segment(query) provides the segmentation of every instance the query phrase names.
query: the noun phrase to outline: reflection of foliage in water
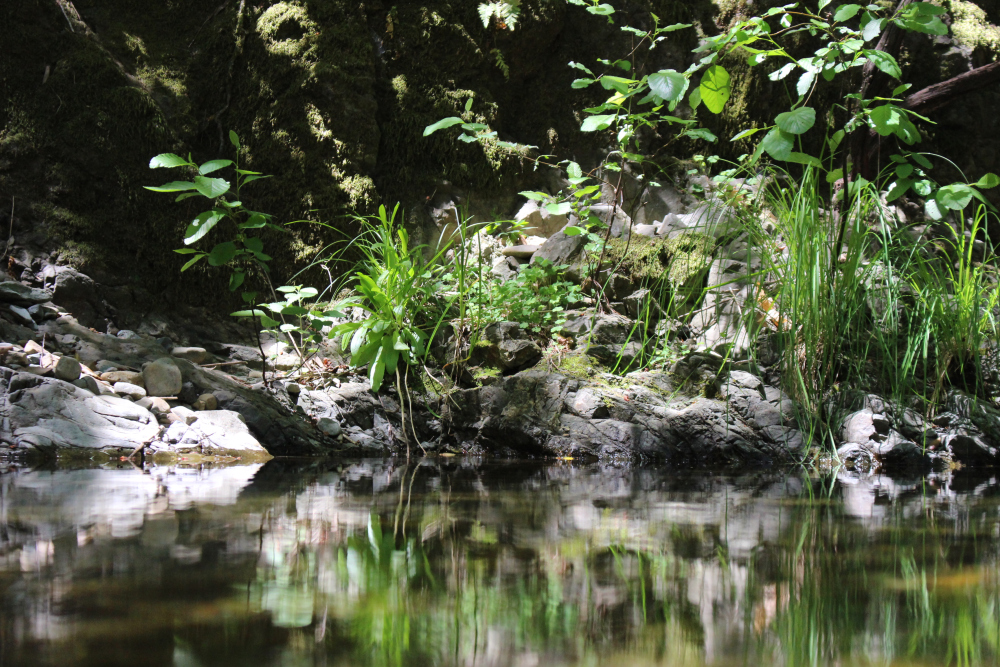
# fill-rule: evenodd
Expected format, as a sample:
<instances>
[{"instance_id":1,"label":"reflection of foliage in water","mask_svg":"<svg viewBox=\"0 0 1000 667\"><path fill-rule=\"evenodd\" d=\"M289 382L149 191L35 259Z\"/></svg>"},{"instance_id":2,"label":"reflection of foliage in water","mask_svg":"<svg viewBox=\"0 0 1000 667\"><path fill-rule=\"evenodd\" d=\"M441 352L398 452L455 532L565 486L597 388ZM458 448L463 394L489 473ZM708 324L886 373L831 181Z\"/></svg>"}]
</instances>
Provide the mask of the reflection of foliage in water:
<instances>
[{"instance_id":1,"label":"reflection of foliage in water","mask_svg":"<svg viewBox=\"0 0 1000 667\"><path fill-rule=\"evenodd\" d=\"M975 488L956 477L906 483L877 478L828 480L766 474L742 478L659 471L528 464L483 466L440 460L402 467L385 462L350 465L333 471L263 476L263 488L218 505L200 503L173 511L146 475L107 477L99 494L84 494L83 476L71 494L68 477L33 475L1 479L0 628L0 663L68 664L61 655L106 656L78 648L133 641L131 664L172 664L149 659L153 648L173 656L174 664L228 664L433 665L755 665L993 665L998 661L1000 485L995 479ZM101 519L122 514L114 494L129 498L134 515L125 522ZM39 646L49 647L51 659L39 659Z\"/></svg>"}]
</instances>

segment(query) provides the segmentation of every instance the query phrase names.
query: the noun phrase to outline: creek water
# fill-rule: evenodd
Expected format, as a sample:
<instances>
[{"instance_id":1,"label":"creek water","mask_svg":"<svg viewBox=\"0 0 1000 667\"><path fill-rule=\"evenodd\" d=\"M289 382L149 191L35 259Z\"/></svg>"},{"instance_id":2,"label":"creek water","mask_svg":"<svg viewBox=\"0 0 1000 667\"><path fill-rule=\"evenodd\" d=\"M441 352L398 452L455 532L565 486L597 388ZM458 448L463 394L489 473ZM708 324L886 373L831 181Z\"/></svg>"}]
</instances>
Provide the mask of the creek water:
<instances>
[{"instance_id":1,"label":"creek water","mask_svg":"<svg viewBox=\"0 0 1000 667\"><path fill-rule=\"evenodd\" d=\"M963 471L932 477L896 478L766 471L739 475L643 468L613 468L565 462L491 462L436 457L416 462L373 460L306 462L275 460L262 465L209 468L12 469L0 474L0 665L345 665L622 666L665 665L996 665L1000 659L1000 480Z\"/></svg>"}]
</instances>

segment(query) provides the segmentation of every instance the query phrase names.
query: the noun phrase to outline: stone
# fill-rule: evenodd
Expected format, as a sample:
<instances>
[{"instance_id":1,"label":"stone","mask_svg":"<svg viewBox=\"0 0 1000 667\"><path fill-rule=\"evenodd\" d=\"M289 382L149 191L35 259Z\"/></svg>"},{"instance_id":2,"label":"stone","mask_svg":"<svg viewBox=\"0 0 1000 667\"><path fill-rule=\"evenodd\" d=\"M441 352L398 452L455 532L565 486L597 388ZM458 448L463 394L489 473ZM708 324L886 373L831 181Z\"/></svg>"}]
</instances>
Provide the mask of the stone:
<instances>
[{"instance_id":1,"label":"stone","mask_svg":"<svg viewBox=\"0 0 1000 667\"><path fill-rule=\"evenodd\" d=\"M554 234L543 243L531 257L531 264L536 265L543 260L550 262L556 266L567 266L573 263L574 259L581 255L586 242L586 237L583 233L571 237L562 230Z\"/></svg>"},{"instance_id":2,"label":"stone","mask_svg":"<svg viewBox=\"0 0 1000 667\"><path fill-rule=\"evenodd\" d=\"M196 421L192 423L177 446L178 451L197 449L202 456L238 457L245 461L270 459L271 457L260 443L252 435L238 413L226 410L200 412Z\"/></svg>"},{"instance_id":3,"label":"stone","mask_svg":"<svg viewBox=\"0 0 1000 667\"><path fill-rule=\"evenodd\" d=\"M116 363L108 360L98 360L94 367L98 373L104 373L108 372L117 371L119 367Z\"/></svg>"},{"instance_id":4,"label":"stone","mask_svg":"<svg viewBox=\"0 0 1000 667\"><path fill-rule=\"evenodd\" d=\"M192 405L193 409L197 411L207 411L216 410L218 406L218 399L212 394L201 394Z\"/></svg>"},{"instance_id":5,"label":"stone","mask_svg":"<svg viewBox=\"0 0 1000 667\"><path fill-rule=\"evenodd\" d=\"M634 320L640 320L652 322L658 319L661 314L661 311L657 302L650 290L643 288L624 298L623 303L628 317Z\"/></svg>"},{"instance_id":6,"label":"stone","mask_svg":"<svg viewBox=\"0 0 1000 667\"><path fill-rule=\"evenodd\" d=\"M139 339L142 337L135 332L130 330L119 330L116 335L117 338L124 340L132 340Z\"/></svg>"},{"instance_id":7,"label":"stone","mask_svg":"<svg viewBox=\"0 0 1000 667\"><path fill-rule=\"evenodd\" d=\"M190 424L198 419L198 414L190 408L183 406L175 406L171 409L171 413L179 418L186 424Z\"/></svg>"},{"instance_id":8,"label":"stone","mask_svg":"<svg viewBox=\"0 0 1000 667\"><path fill-rule=\"evenodd\" d=\"M131 383L119 381L113 384L113 389L116 394L126 397L134 401L136 401L147 396L146 390L142 387Z\"/></svg>"},{"instance_id":9,"label":"stone","mask_svg":"<svg viewBox=\"0 0 1000 667\"><path fill-rule=\"evenodd\" d=\"M8 309L13 313L18 323L29 327L34 328L35 323L30 313L25 308L14 305L8 305Z\"/></svg>"},{"instance_id":10,"label":"stone","mask_svg":"<svg viewBox=\"0 0 1000 667\"><path fill-rule=\"evenodd\" d=\"M54 369L54 374L56 378L67 382L72 382L80 378L81 372L81 365L75 358L64 356L59 358Z\"/></svg>"},{"instance_id":11,"label":"stone","mask_svg":"<svg viewBox=\"0 0 1000 667\"><path fill-rule=\"evenodd\" d=\"M136 385L141 387L145 386L142 374L134 371L111 371L102 373L101 372L100 379L113 385L115 382L124 382Z\"/></svg>"},{"instance_id":12,"label":"stone","mask_svg":"<svg viewBox=\"0 0 1000 667\"><path fill-rule=\"evenodd\" d=\"M500 322L488 325L483 333L483 338L493 347L486 352L487 360L505 370L512 370L529 366L537 362L542 357L542 350L535 342L529 339L526 333L517 322Z\"/></svg>"},{"instance_id":13,"label":"stone","mask_svg":"<svg viewBox=\"0 0 1000 667\"><path fill-rule=\"evenodd\" d=\"M52 296L49 292L35 288L30 287L19 282L11 281L0 282L0 302L4 302L22 306L29 306L49 302Z\"/></svg>"},{"instance_id":14,"label":"stone","mask_svg":"<svg viewBox=\"0 0 1000 667\"><path fill-rule=\"evenodd\" d=\"M632 231L638 235L651 238L657 235L658 225L648 224L637 224L632 227Z\"/></svg>"},{"instance_id":15,"label":"stone","mask_svg":"<svg viewBox=\"0 0 1000 667\"><path fill-rule=\"evenodd\" d=\"M502 281L512 280L516 277L519 270L519 263L516 258L503 256L495 260L489 272L498 278Z\"/></svg>"},{"instance_id":16,"label":"stone","mask_svg":"<svg viewBox=\"0 0 1000 667\"><path fill-rule=\"evenodd\" d=\"M159 431L159 425L148 411L124 399L111 396L96 396L88 391L65 382L9 373L7 387L9 405L6 411L10 432L19 447L51 456L58 456L75 451L88 455L100 451L129 454L138 446L154 438Z\"/></svg>"},{"instance_id":17,"label":"stone","mask_svg":"<svg viewBox=\"0 0 1000 667\"><path fill-rule=\"evenodd\" d=\"M171 412L171 408L165 399L154 397L146 396L136 401L136 404L148 410L154 414L167 414Z\"/></svg>"},{"instance_id":18,"label":"stone","mask_svg":"<svg viewBox=\"0 0 1000 667\"><path fill-rule=\"evenodd\" d=\"M738 227L739 222L734 209L717 200L713 200L704 203L693 211L685 214L674 215L672 222L673 230L667 234L671 236L680 233L695 231L717 238L730 234Z\"/></svg>"},{"instance_id":19,"label":"stone","mask_svg":"<svg viewBox=\"0 0 1000 667\"><path fill-rule=\"evenodd\" d=\"M86 390L95 395L102 395L102 392L98 382L93 376L85 375L71 382L76 386Z\"/></svg>"},{"instance_id":20,"label":"stone","mask_svg":"<svg viewBox=\"0 0 1000 667\"><path fill-rule=\"evenodd\" d=\"M36 304L26 309L33 319L38 322L55 319L59 317L63 314L53 303L45 303L43 304Z\"/></svg>"},{"instance_id":21,"label":"stone","mask_svg":"<svg viewBox=\"0 0 1000 667\"><path fill-rule=\"evenodd\" d=\"M325 417L319 419L316 426L323 432L332 437L336 437L340 435L342 431L341 425L337 420Z\"/></svg>"},{"instance_id":22,"label":"stone","mask_svg":"<svg viewBox=\"0 0 1000 667\"><path fill-rule=\"evenodd\" d=\"M150 363L143 368L142 374L148 396L176 396L181 392L183 381L181 371L175 362L170 357L163 357Z\"/></svg>"},{"instance_id":23,"label":"stone","mask_svg":"<svg viewBox=\"0 0 1000 667\"><path fill-rule=\"evenodd\" d=\"M201 394L200 389L191 382L183 382L181 390L178 394L177 397L180 402L190 405L194 403Z\"/></svg>"},{"instance_id":24,"label":"stone","mask_svg":"<svg viewBox=\"0 0 1000 667\"><path fill-rule=\"evenodd\" d=\"M19 367L25 367L29 365L29 361L27 355L19 351L11 351L6 355L5 362L8 366Z\"/></svg>"},{"instance_id":25,"label":"stone","mask_svg":"<svg viewBox=\"0 0 1000 667\"><path fill-rule=\"evenodd\" d=\"M300 385L296 383L288 383L285 387L286 391L289 395L294 396L300 394L302 389Z\"/></svg>"},{"instance_id":26,"label":"stone","mask_svg":"<svg viewBox=\"0 0 1000 667\"><path fill-rule=\"evenodd\" d=\"M877 432L874 423L874 413L870 410L860 410L849 415L843 420L838 433L841 442L848 442L857 443L862 445L870 441Z\"/></svg>"},{"instance_id":27,"label":"stone","mask_svg":"<svg viewBox=\"0 0 1000 667\"><path fill-rule=\"evenodd\" d=\"M104 331L108 325L107 307L98 295L98 286L91 278L70 267L52 267L54 274L53 292L51 297L51 301L70 312L82 325Z\"/></svg>"},{"instance_id":28,"label":"stone","mask_svg":"<svg viewBox=\"0 0 1000 667\"><path fill-rule=\"evenodd\" d=\"M169 337L163 336L156 339L157 343L166 350L169 351L173 350L175 346L173 340Z\"/></svg>"},{"instance_id":29,"label":"stone","mask_svg":"<svg viewBox=\"0 0 1000 667\"><path fill-rule=\"evenodd\" d=\"M539 248L539 245L515 245L503 248L501 252L504 256L527 260L533 256Z\"/></svg>"},{"instance_id":30,"label":"stone","mask_svg":"<svg viewBox=\"0 0 1000 667\"><path fill-rule=\"evenodd\" d=\"M524 204L514 217L515 221L527 221L528 225L527 231L529 231L534 235L549 237L565 227L568 221L568 216L561 214L554 214L549 211L537 201L531 200Z\"/></svg>"}]
</instances>

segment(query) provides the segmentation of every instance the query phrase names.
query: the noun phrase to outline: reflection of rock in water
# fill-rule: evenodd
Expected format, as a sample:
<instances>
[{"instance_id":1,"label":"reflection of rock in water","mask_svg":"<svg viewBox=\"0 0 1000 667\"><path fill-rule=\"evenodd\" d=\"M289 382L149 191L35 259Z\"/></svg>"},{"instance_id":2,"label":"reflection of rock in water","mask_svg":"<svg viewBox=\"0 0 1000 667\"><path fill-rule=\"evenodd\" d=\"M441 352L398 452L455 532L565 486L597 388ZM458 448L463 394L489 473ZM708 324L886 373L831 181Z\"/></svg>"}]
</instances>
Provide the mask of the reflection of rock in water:
<instances>
[{"instance_id":1,"label":"reflection of rock in water","mask_svg":"<svg viewBox=\"0 0 1000 667\"><path fill-rule=\"evenodd\" d=\"M998 529L996 481L948 477L905 479L847 476L821 480L764 473L730 476L591 466L479 463L471 459L425 459L413 466L390 460L296 464L286 461L219 469L88 470L16 473L0 477L0 659L45 664L37 651L71 646L81 658L59 664L103 664L90 647L114 642L124 664L218 664L279 664L328 660L338 664L415 664L662 664L729 662L752 651L766 662L790 662L800 648L792 619L802 615L801 627L817 627L831 660L851 661L830 647L877 646L885 658L885 622L868 619L872 607L901 617L899 645L909 645L910 609L899 593L913 584L881 584L899 579L901 558L918 574L927 555L961 547L963 568L949 599L975 606L961 585L996 598L980 567L994 562L986 539L969 540ZM973 528L963 516L989 517ZM939 617L952 612L930 599Z\"/></svg>"}]
</instances>

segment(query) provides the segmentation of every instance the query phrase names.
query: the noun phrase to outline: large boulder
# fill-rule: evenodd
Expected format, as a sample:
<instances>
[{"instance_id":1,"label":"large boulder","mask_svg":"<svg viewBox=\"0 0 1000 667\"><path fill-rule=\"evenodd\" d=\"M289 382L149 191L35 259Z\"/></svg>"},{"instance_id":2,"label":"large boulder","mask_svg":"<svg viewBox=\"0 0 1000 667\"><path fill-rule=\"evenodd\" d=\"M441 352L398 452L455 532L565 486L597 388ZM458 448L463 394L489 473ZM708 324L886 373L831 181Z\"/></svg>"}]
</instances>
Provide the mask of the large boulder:
<instances>
[{"instance_id":1,"label":"large boulder","mask_svg":"<svg viewBox=\"0 0 1000 667\"><path fill-rule=\"evenodd\" d=\"M70 383L0 368L0 390L4 399L1 411L4 426L0 431L0 439L15 450L58 457L92 457L96 454L128 455L156 436L160 428L152 413L129 401L115 396L98 396Z\"/></svg>"},{"instance_id":2,"label":"large boulder","mask_svg":"<svg viewBox=\"0 0 1000 667\"><path fill-rule=\"evenodd\" d=\"M0 302L10 303L19 306L33 306L51 301L52 295L46 291L30 287L19 282L11 281L0 282Z\"/></svg>"},{"instance_id":3,"label":"large boulder","mask_svg":"<svg viewBox=\"0 0 1000 667\"><path fill-rule=\"evenodd\" d=\"M171 462L178 459L188 461L210 459L238 459L244 462L259 462L273 458L254 437L238 413L226 410L199 411L190 423L176 422L163 432L159 439L150 444L149 454L154 462Z\"/></svg>"}]
</instances>

